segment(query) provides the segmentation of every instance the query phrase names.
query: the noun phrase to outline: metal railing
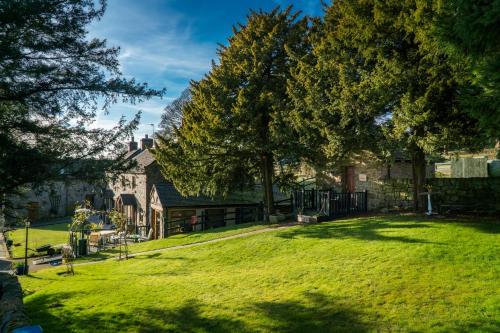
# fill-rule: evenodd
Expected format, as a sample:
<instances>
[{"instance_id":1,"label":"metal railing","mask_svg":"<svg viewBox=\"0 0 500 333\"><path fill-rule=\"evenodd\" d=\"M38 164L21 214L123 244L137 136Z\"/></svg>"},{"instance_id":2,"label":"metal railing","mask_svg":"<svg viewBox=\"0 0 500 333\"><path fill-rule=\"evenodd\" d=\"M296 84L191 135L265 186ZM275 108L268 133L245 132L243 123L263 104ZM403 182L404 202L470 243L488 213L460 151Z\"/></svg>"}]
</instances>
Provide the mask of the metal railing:
<instances>
[{"instance_id":1,"label":"metal railing","mask_svg":"<svg viewBox=\"0 0 500 333\"><path fill-rule=\"evenodd\" d=\"M332 217L343 216L360 213L364 213L368 211L368 195L367 191L357 192L336 192L332 189L322 190L314 190L316 189L306 190L303 189L295 191L294 196L294 207L297 212L301 214L307 211L314 211L326 216Z\"/></svg>"}]
</instances>

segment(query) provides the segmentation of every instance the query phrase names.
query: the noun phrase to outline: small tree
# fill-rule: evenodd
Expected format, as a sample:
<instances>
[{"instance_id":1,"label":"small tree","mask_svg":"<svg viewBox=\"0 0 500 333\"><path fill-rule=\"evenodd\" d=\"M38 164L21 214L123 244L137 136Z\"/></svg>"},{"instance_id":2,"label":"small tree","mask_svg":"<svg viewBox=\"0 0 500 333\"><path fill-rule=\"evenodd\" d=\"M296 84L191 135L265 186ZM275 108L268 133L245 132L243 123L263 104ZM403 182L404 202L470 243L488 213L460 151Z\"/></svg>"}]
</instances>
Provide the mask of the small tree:
<instances>
[{"instance_id":1,"label":"small tree","mask_svg":"<svg viewBox=\"0 0 500 333\"><path fill-rule=\"evenodd\" d=\"M93 213L92 209L85 208L86 204L81 205L76 205L75 210L69 230L70 230L70 244L74 245L75 240L74 235L80 232L80 238L83 239L85 231L93 229L93 225L89 222L89 218ZM75 241L78 242L78 240Z\"/></svg>"},{"instance_id":2,"label":"small tree","mask_svg":"<svg viewBox=\"0 0 500 333\"><path fill-rule=\"evenodd\" d=\"M128 259L128 246L127 242L128 226L128 221L126 216L121 212L115 209L114 209L109 212L109 217L114 225L116 226L118 232L119 240L119 258L121 261L122 255L122 241L123 239L125 255L125 259Z\"/></svg>"}]
</instances>

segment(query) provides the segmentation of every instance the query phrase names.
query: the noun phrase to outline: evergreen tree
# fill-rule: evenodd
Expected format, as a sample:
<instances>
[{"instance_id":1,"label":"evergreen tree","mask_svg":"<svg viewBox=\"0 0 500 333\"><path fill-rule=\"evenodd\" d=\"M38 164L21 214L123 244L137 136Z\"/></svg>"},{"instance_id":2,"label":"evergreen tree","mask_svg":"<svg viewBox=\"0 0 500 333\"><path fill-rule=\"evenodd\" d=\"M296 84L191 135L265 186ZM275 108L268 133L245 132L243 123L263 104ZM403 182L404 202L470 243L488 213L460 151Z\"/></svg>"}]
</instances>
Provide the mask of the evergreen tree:
<instances>
[{"instance_id":1,"label":"evergreen tree","mask_svg":"<svg viewBox=\"0 0 500 333\"><path fill-rule=\"evenodd\" d=\"M101 103L104 110L119 100L132 103L154 96L162 95L163 91L150 90L147 85L123 78L119 70L118 56L119 48L107 48L105 40L88 39L86 27L93 21L101 18L105 9L104 0L98 5L92 0L0 0L0 194L10 193L25 183L39 183L60 178L67 175L69 170L75 175L91 179L96 169L101 176L103 170L121 169L124 165L120 160L122 149L121 143L138 124L139 114L129 123L122 119L113 130L92 129L90 125L94 122ZM97 167L87 161L101 157Z\"/></svg>"},{"instance_id":2,"label":"evergreen tree","mask_svg":"<svg viewBox=\"0 0 500 333\"><path fill-rule=\"evenodd\" d=\"M489 135L493 140L500 140L500 0L442 0L442 14L436 24L442 47L456 63L467 63L467 75L463 77L467 89L463 89L460 99L464 108L480 121L480 125Z\"/></svg>"},{"instance_id":3,"label":"evergreen tree","mask_svg":"<svg viewBox=\"0 0 500 333\"><path fill-rule=\"evenodd\" d=\"M463 75L463 66L452 64L431 35L437 9L435 2L426 0L353 0L349 1L336 1L327 9L323 22L319 23L317 37L313 40L313 51L311 57L301 62L295 74L296 82L289 84L295 103L296 124L301 119L309 119L300 126L310 126L323 133L318 139L327 155L339 158L357 149L379 150L389 142L400 141L412 156L415 209L419 204L419 193L423 191L426 174L426 153L433 153L453 148L468 146L478 143L479 133L476 121L460 109L457 100L461 86L459 78Z\"/></svg>"},{"instance_id":4,"label":"evergreen tree","mask_svg":"<svg viewBox=\"0 0 500 333\"><path fill-rule=\"evenodd\" d=\"M295 134L286 121L289 103L286 85L295 62L289 53L303 54L307 29L307 19L298 19L298 13L292 14L290 7L283 11L277 8L270 12L250 12L246 25L238 25L227 46L221 45L218 50L219 62L213 63L211 71L201 81L191 83L191 99L184 108L182 125L174 136L161 139L156 155L166 177L172 180L179 191L184 194L224 195L234 190L252 186L256 180L263 183L265 205L268 213L274 213L273 184L287 182L291 176L290 167L298 162L300 149Z\"/></svg>"}]
</instances>

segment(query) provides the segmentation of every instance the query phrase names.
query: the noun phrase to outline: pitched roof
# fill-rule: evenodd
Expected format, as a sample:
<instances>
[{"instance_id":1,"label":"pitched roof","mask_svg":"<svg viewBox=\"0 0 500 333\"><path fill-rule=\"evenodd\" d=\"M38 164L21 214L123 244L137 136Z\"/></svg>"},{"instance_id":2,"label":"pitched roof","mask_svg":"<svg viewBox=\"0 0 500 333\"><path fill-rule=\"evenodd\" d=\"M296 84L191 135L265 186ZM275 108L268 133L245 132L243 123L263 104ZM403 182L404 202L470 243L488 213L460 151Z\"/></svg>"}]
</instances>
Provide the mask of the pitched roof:
<instances>
[{"instance_id":1,"label":"pitched roof","mask_svg":"<svg viewBox=\"0 0 500 333\"><path fill-rule=\"evenodd\" d=\"M115 195L113 190L111 189L106 189L103 196L105 198L114 198L114 194Z\"/></svg>"},{"instance_id":2,"label":"pitched roof","mask_svg":"<svg viewBox=\"0 0 500 333\"><path fill-rule=\"evenodd\" d=\"M129 194L123 193L119 195L119 197L121 201L123 206L136 206L137 202L137 201L134 194Z\"/></svg>"},{"instance_id":3,"label":"pitched roof","mask_svg":"<svg viewBox=\"0 0 500 333\"><path fill-rule=\"evenodd\" d=\"M213 199L206 196L182 196L173 185L174 184L166 182L164 183L158 183L154 185L162 206L169 207L184 207L207 206L243 205L250 205L257 204L257 202L232 197L224 198L215 198Z\"/></svg>"},{"instance_id":4,"label":"pitched roof","mask_svg":"<svg viewBox=\"0 0 500 333\"><path fill-rule=\"evenodd\" d=\"M136 161L137 165L135 168L136 171L142 171L148 166L155 162L155 158L149 149L145 149L138 154L133 157L132 159Z\"/></svg>"},{"instance_id":5,"label":"pitched roof","mask_svg":"<svg viewBox=\"0 0 500 333\"><path fill-rule=\"evenodd\" d=\"M126 160L130 159L134 157L142 151L141 149L134 149L136 150L129 151L124 157L125 161Z\"/></svg>"}]
</instances>

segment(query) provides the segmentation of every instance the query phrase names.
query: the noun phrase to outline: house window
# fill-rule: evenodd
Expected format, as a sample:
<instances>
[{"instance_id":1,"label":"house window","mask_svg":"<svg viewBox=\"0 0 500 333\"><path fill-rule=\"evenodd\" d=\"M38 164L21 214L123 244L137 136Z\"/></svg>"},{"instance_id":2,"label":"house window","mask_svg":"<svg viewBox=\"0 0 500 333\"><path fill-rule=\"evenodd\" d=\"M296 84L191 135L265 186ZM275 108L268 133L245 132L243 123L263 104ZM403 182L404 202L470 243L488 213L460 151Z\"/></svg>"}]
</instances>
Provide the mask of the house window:
<instances>
[{"instance_id":1,"label":"house window","mask_svg":"<svg viewBox=\"0 0 500 333\"><path fill-rule=\"evenodd\" d=\"M136 178L134 175L132 178L132 188L135 189L136 187Z\"/></svg>"},{"instance_id":2,"label":"house window","mask_svg":"<svg viewBox=\"0 0 500 333\"><path fill-rule=\"evenodd\" d=\"M126 185L126 180L125 176L121 176L121 183L122 187L124 187L125 189Z\"/></svg>"}]
</instances>

